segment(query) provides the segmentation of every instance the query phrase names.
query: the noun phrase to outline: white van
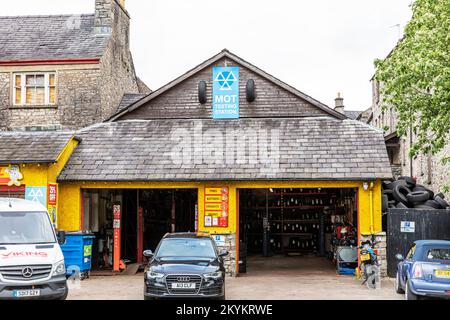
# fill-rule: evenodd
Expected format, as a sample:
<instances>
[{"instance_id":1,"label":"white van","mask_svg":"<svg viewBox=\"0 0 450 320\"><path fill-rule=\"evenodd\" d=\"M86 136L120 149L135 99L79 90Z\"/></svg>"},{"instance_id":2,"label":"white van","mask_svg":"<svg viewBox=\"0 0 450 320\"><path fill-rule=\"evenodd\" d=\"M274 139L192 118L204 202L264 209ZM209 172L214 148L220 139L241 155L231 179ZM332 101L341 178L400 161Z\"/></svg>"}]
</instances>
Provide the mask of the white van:
<instances>
[{"instance_id":1,"label":"white van","mask_svg":"<svg viewBox=\"0 0 450 320\"><path fill-rule=\"evenodd\" d=\"M38 203L20 199L0 198L0 299L66 299L68 292L64 259L55 230L45 207ZM60 241L64 241L64 232L59 233Z\"/></svg>"}]
</instances>

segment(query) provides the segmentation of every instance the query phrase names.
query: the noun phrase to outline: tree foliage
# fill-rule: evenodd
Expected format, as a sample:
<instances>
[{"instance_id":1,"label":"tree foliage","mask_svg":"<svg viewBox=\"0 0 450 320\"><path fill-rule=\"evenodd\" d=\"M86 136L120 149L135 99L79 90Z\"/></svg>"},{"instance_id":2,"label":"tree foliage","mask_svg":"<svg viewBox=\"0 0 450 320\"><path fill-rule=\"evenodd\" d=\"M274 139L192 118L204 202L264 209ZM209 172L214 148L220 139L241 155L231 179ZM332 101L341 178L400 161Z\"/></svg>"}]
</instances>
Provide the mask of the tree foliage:
<instances>
[{"instance_id":1,"label":"tree foliage","mask_svg":"<svg viewBox=\"0 0 450 320\"><path fill-rule=\"evenodd\" d=\"M411 156L422 154L436 153L449 143L450 121L450 29L450 0L416 0L412 5L413 14L412 18L405 28L404 36L386 59L375 61L376 70L375 79L381 83L380 92L383 108L394 107L397 117L397 131L400 136L408 135L411 126L414 139L410 152Z\"/></svg>"}]
</instances>

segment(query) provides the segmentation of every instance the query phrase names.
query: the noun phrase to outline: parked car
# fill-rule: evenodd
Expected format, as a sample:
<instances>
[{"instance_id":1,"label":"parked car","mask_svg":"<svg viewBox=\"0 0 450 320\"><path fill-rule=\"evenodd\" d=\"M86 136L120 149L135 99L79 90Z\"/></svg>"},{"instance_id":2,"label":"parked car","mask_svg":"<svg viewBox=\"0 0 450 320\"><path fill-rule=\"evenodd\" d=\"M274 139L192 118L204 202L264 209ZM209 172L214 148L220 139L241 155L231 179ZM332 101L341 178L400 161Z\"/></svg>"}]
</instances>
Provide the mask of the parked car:
<instances>
[{"instance_id":1,"label":"parked car","mask_svg":"<svg viewBox=\"0 0 450 320\"><path fill-rule=\"evenodd\" d=\"M171 234L166 234L160 242L155 252L148 250L144 251L144 256L150 259L145 275L144 297L146 301L159 298L206 298L225 299L225 270L223 262L223 258L229 254L226 250L219 253L216 245L213 239L207 234L187 233L173 233Z\"/></svg>"},{"instance_id":2,"label":"parked car","mask_svg":"<svg viewBox=\"0 0 450 320\"><path fill-rule=\"evenodd\" d=\"M416 300L422 297L427 297L450 298L450 241L438 240L421 240L415 241L405 259L400 253L395 256L399 260L396 277L396 289L397 293L405 293L406 300Z\"/></svg>"},{"instance_id":3,"label":"parked car","mask_svg":"<svg viewBox=\"0 0 450 320\"><path fill-rule=\"evenodd\" d=\"M66 272L63 254L58 242L58 238L45 206L38 203L19 199L0 199L0 299L56 299L65 300L68 294L68 289L66 281ZM64 241L64 233L60 233L60 241Z\"/></svg>"}]
</instances>

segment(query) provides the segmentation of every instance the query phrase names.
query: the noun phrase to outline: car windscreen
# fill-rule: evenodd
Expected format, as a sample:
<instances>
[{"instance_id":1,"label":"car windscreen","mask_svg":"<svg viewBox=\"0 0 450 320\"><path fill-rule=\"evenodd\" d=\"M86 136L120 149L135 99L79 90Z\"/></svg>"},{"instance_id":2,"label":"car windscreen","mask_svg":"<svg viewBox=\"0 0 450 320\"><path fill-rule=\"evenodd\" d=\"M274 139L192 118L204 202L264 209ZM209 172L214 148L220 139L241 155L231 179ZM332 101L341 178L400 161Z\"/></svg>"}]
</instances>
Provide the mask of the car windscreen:
<instances>
[{"instance_id":1,"label":"car windscreen","mask_svg":"<svg viewBox=\"0 0 450 320\"><path fill-rule=\"evenodd\" d=\"M213 246L212 241L209 239L182 238L178 239L163 239L157 251L156 256L157 259L162 259L167 258L172 259L195 258L206 258L211 259L216 258L216 253Z\"/></svg>"},{"instance_id":2,"label":"car windscreen","mask_svg":"<svg viewBox=\"0 0 450 320\"><path fill-rule=\"evenodd\" d=\"M27 244L39 244L54 243L56 241L52 226L47 213L45 212L0 212L0 245Z\"/></svg>"},{"instance_id":3,"label":"car windscreen","mask_svg":"<svg viewBox=\"0 0 450 320\"><path fill-rule=\"evenodd\" d=\"M428 260L441 260L450 261L450 246L448 247L441 247L437 248L437 247L426 248L425 253L425 258Z\"/></svg>"}]
</instances>

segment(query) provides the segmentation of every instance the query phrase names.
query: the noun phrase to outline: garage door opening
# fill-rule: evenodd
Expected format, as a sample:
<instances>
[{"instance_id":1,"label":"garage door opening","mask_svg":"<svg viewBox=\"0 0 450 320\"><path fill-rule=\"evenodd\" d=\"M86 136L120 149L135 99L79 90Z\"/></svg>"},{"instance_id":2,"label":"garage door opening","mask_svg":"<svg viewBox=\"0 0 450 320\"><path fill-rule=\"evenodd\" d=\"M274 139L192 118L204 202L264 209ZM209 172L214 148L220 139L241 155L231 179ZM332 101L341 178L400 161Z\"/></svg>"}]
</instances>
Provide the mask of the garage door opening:
<instances>
[{"instance_id":1,"label":"garage door opening","mask_svg":"<svg viewBox=\"0 0 450 320\"><path fill-rule=\"evenodd\" d=\"M239 273L281 269L303 270L318 269L334 270L334 263L337 249L358 243L357 189L305 188L291 188L277 189L239 189ZM357 267L351 262L347 267Z\"/></svg>"},{"instance_id":2,"label":"garage door opening","mask_svg":"<svg viewBox=\"0 0 450 320\"><path fill-rule=\"evenodd\" d=\"M82 225L84 230L92 232L95 236L93 251L93 270L111 270L113 262L114 239L113 234L113 206L119 203L121 207L121 227L120 256L122 260L129 264L142 262L142 251L148 249L155 250L157 245L163 236L169 232L196 232L197 203L198 193L197 189L87 189L83 191Z\"/></svg>"}]
</instances>

